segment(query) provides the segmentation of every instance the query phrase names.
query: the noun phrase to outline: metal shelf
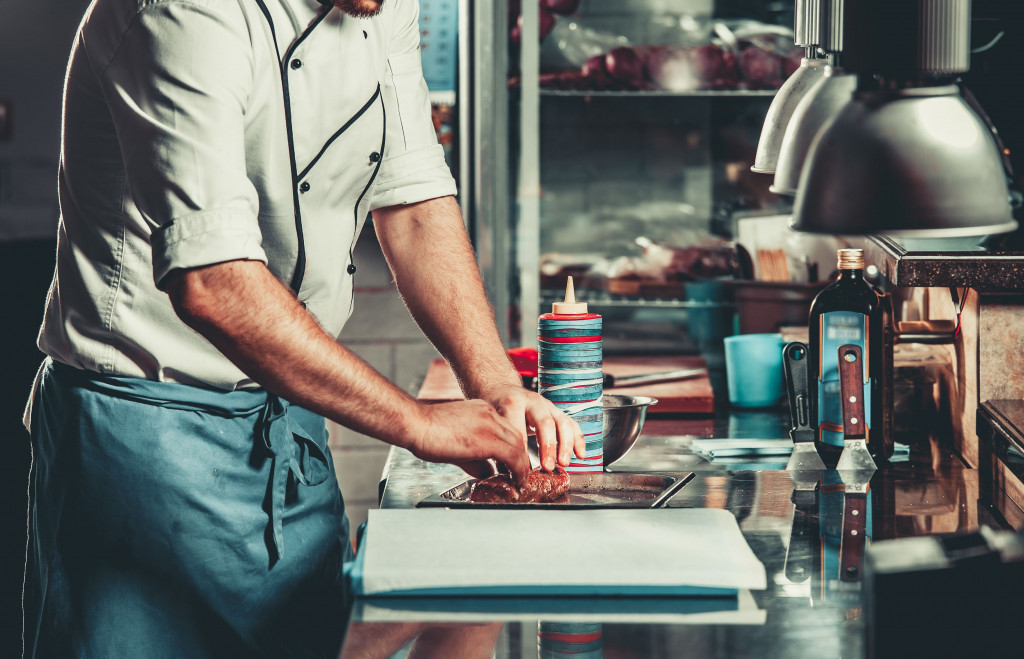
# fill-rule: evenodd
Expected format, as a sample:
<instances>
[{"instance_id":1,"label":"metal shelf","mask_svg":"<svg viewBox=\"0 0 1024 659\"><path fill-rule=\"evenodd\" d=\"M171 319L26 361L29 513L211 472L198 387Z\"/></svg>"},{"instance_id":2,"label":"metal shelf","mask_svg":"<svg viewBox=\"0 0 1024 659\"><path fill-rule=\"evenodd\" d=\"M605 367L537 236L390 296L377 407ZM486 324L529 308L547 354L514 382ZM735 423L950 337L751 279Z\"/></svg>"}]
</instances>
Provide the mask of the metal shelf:
<instances>
[{"instance_id":1,"label":"metal shelf","mask_svg":"<svg viewBox=\"0 0 1024 659\"><path fill-rule=\"evenodd\" d=\"M686 300L667 298L637 298L613 295L606 292L581 289L577 291L577 299L585 300L590 307L611 308L632 308L636 309L655 308L688 309L702 309L731 308L735 306L731 303ZM562 301L562 296L543 292L541 300L542 305L546 308L554 302Z\"/></svg>"},{"instance_id":2,"label":"metal shelf","mask_svg":"<svg viewBox=\"0 0 1024 659\"><path fill-rule=\"evenodd\" d=\"M540 97L583 97L606 98L642 98L646 97L655 98L770 98L776 96L777 90L696 90L681 92L659 90L621 91L593 90L564 90L540 88Z\"/></svg>"},{"instance_id":3,"label":"metal shelf","mask_svg":"<svg viewBox=\"0 0 1024 659\"><path fill-rule=\"evenodd\" d=\"M541 87L540 3L522 2L519 52L506 48L510 26L504 4L458 0L460 15L460 61L474 63L460 79L460 132L470 136L468 147L460 151L460 198L471 227L483 277L493 304L500 334L506 345L537 346L536 313L552 301L540 283L542 170L541 159L542 116L560 102L581 111L594 103L618 107L635 101L639 110L657 113L678 107L709 135L716 119L716 108L740 108L744 101L765 107L778 92L774 89L751 90L697 89L687 91L561 88ZM687 301L684 293L671 290L657 291L669 297L648 299L593 291L586 298L596 309L606 309L608 315L629 316L631 310L661 309L665 316L685 316L688 309L726 315L733 305ZM694 173L693 185L714 187L714 172L706 181ZM566 76L566 86L587 84L577 76ZM700 145L701 154L711 153L710 139ZM710 169L709 159L698 167ZM510 72L519 76L510 84ZM686 108L686 100L696 104Z\"/></svg>"}]
</instances>

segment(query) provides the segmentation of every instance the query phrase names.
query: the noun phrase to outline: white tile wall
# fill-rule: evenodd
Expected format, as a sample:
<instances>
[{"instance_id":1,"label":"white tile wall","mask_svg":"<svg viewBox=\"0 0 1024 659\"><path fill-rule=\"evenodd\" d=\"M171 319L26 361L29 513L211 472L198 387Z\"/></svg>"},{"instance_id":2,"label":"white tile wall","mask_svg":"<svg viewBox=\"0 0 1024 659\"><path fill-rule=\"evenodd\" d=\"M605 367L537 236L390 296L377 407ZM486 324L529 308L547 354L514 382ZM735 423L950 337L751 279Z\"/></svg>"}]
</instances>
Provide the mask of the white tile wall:
<instances>
[{"instance_id":1,"label":"white tile wall","mask_svg":"<svg viewBox=\"0 0 1024 659\"><path fill-rule=\"evenodd\" d=\"M357 270L357 284L354 313L345 326L340 340L347 345L356 345L367 342L417 342L425 340L419 328L409 313L395 288L391 287L384 289L361 289L359 274ZM357 253L356 260L358 269L359 257ZM363 239L373 239L371 234Z\"/></svg>"},{"instance_id":2,"label":"white tile wall","mask_svg":"<svg viewBox=\"0 0 1024 659\"><path fill-rule=\"evenodd\" d=\"M395 343L394 348L395 373L393 381L400 387L409 393L415 395L423 381L432 360L441 357L435 348L427 341L411 342Z\"/></svg>"},{"instance_id":3,"label":"white tile wall","mask_svg":"<svg viewBox=\"0 0 1024 659\"><path fill-rule=\"evenodd\" d=\"M382 453L374 448L352 447L341 447L332 449L332 455L344 498L348 507L364 507L368 505L376 506L381 472L387 452Z\"/></svg>"}]
</instances>

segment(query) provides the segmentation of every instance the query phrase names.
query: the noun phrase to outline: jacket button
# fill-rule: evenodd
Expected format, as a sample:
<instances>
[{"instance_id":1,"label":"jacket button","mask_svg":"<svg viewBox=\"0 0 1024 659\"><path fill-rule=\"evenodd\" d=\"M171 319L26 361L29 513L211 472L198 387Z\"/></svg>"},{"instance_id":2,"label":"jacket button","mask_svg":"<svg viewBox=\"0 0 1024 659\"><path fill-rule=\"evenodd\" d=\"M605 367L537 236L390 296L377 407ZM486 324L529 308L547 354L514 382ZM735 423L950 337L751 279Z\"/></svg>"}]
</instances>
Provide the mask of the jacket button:
<instances>
[{"instance_id":1,"label":"jacket button","mask_svg":"<svg viewBox=\"0 0 1024 659\"><path fill-rule=\"evenodd\" d=\"M375 163L379 162L381 160L381 156L379 152L372 152L369 157L370 162Z\"/></svg>"},{"instance_id":2,"label":"jacket button","mask_svg":"<svg viewBox=\"0 0 1024 659\"><path fill-rule=\"evenodd\" d=\"M356 266L355 265L350 263L347 267L347 273L351 275L355 274L357 270Z\"/></svg>"},{"instance_id":3,"label":"jacket button","mask_svg":"<svg viewBox=\"0 0 1024 659\"><path fill-rule=\"evenodd\" d=\"M310 184L306 181L305 181L300 184L299 189L301 193L304 193L310 190Z\"/></svg>"},{"instance_id":4,"label":"jacket button","mask_svg":"<svg viewBox=\"0 0 1024 659\"><path fill-rule=\"evenodd\" d=\"M302 67L303 63L300 59L296 58L290 61L290 67L294 70L296 70Z\"/></svg>"}]
</instances>

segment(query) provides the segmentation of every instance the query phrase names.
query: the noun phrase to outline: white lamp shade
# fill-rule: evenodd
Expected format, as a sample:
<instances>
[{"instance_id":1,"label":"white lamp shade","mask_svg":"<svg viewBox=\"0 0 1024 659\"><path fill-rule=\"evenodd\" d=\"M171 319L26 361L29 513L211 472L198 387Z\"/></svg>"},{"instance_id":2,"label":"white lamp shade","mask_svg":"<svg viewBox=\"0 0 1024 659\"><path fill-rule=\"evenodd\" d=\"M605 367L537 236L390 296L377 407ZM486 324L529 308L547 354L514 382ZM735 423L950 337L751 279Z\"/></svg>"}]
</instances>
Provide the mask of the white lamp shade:
<instances>
[{"instance_id":1,"label":"white lamp shade","mask_svg":"<svg viewBox=\"0 0 1024 659\"><path fill-rule=\"evenodd\" d=\"M754 163L750 170L756 173L771 174L775 172L783 138L792 116L801 99L822 79L827 64L826 60L802 58L800 67L785 81L776 94L768 110L759 140Z\"/></svg>"},{"instance_id":2,"label":"white lamp shade","mask_svg":"<svg viewBox=\"0 0 1024 659\"><path fill-rule=\"evenodd\" d=\"M800 181L800 176L812 143L824 126L834 119L847 103L851 102L857 83L856 76L828 66L824 76L797 105L781 143L774 181L770 189L773 193L783 195L795 195Z\"/></svg>"}]
</instances>

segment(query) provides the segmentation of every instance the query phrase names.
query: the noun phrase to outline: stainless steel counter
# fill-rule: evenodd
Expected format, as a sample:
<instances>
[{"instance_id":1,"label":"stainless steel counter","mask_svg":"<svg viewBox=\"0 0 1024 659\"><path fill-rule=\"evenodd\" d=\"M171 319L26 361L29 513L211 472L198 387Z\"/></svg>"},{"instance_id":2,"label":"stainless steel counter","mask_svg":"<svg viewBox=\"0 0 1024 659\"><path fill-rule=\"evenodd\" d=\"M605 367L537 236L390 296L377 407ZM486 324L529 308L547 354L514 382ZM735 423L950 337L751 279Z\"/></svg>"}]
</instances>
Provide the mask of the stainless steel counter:
<instances>
[{"instance_id":1,"label":"stainless steel counter","mask_svg":"<svg viewBox=\"0 0 1024 659\"><path fill-rule=\"evenodd\" d=\"M437 656L459 656L470 647L482 655L515 658L567 656L571 650L578 657L784 657L788 659L865 656L863 606L858 570L843 571L854 554L841 547L845 491L835 471L824 472L820 481L798 489L784 468L786 458L734 459L727 463L710 462L693 451L692 442L699 438L785 438L786 424L782 411L733 413L713 419L650 419L636 447L612 468L621 471L694 471L697 477L668 502L670 507L716 507L733 511L751 548L767 568L769 589L753 593L724 612L698 604L634 602L629 600L559 599L472 602L440 599L416 602L395 609L357 602L346 648L350 656L389 656L416 636L421 650L441 648ZM909 455L881 467L872 478L867 508L867 541L934 533L974 530L981 523L1005 527L983 507L978 509L978 471L966 469L951 451L932 438L911 446ZM455 467L422 463L404 450L392 450L382 484L381 507L411 507L424 497L461 482L467 477ZM361 644L372 638L376 655Z\"/></svg>"}]
</instances>

